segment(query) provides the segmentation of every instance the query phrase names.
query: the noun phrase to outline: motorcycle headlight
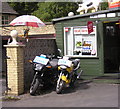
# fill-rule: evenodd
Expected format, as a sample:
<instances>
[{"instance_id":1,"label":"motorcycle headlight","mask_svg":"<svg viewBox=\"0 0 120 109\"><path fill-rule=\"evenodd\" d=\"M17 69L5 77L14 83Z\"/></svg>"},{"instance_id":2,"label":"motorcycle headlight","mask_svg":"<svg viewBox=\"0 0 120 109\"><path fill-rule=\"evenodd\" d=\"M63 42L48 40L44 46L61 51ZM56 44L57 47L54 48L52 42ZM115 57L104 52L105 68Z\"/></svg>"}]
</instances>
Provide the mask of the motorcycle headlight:
<instances>
[{"instance_id":1,"label":"motorcycle headlight","mask_svg":"<svg viewBox=\"0 0 120 109\"><path fill-rule=\"evenodd\" d=\"M40 64L36 64L35 69L36 70L40 71L42 69L42 65Z\"/></svg>"},{"instance_id":2,"label":"motorcycle headlight","mask_svg":"<svg viewBox=\"0 0 120 109\"><path fill-rule=\"evenodd\" d=\"M67 67L65 66L60 66L59 65L58 70L64 70L65 71L66 70L67 72Z\"/></svg>"}]
</instances>

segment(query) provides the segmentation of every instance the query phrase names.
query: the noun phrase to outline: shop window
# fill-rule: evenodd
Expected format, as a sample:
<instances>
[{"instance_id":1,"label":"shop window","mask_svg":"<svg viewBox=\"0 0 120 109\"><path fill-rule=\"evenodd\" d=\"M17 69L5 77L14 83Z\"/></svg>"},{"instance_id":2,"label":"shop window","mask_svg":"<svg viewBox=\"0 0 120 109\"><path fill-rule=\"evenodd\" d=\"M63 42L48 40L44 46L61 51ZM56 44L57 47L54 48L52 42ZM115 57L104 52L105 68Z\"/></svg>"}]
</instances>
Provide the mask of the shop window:
<instances>
[{"instance_id":1,"label":"shop window","mask_svg":"<svg viewBox=\"0 0 120 109\"><path fill-rule=\"evenodd\" d=\"M9 16L7 15L3 15L2 18L2 25L8 25L9 23Z\"/></svg>"},{"instance_id":2,"label":"shop window","mask_svg":"<svg viewBox=\"0 0 120 109\"><path fill-rule=\"evenodd\" d=\"M65 27L64 30L64 54L70 56L88 57L96 57L97 55L97 46L96 31L96 26L93 27L93 32L89 34L88 35L88 30L87 26L79 26L77 27Z\"/></svg>"}]
</instances>

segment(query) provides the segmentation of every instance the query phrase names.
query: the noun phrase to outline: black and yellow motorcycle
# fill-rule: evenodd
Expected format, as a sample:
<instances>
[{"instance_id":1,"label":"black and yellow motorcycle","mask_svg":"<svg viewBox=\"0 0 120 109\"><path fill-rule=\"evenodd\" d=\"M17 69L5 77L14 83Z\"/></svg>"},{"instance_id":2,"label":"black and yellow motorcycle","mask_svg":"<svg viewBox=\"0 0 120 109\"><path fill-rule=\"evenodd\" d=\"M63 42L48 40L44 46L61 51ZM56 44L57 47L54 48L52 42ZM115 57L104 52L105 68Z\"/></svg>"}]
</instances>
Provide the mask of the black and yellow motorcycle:
<instances>
[{"instance_id":1,"label":"black and yellow motorcycle","mask_svg":"<svg viewBox=\"0 0 120 109\"><path fill-rule=\"evenodd\" d=\"M59 59L58 64L59 77L57 81L56 89L56 93L59 94L62 92L65 87L69 86L73 86L75 81L76 81L77 78L79 78L83 71L81 69L79 73L78 74L78 69L80 69L80 59L78 59L70 60L69 57L64 56L62 59Z\"/></svg>"}]
</instances>

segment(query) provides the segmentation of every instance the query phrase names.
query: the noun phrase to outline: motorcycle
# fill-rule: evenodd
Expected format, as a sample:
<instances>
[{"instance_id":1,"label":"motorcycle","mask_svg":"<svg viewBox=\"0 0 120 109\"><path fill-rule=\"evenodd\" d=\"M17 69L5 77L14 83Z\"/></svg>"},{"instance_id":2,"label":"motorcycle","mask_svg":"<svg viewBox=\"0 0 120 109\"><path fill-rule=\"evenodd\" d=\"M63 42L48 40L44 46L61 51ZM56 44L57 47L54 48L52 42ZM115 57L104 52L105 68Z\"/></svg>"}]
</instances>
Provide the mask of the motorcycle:
<instances>
[{"instance_id":1,"label":"motorcycle","mask_svg":"<svg viewBox=\"0 0 120 109\"><path fill-rule=\"evenodd\" d=\"M40 56L36 56L34 60L29 62L33 63L34 72L35 72L33 80L30 87L30 95L35 95L38 89L42 89L41 88L51 84L55 84L57 80L57 78L56 80L58 73L57 75L58 71L57 65L58 63L58 59L54 57L56 56L51 55L45 55L41 54Z\"/></svg>"},{"instance_id":2,"label":"motorcycle","mask_svg":"<svg viewBox=\"0 0 120 109\"><path fill-rule=\"evenodd\" d=\"M56 92L58 94L60 94L64 89L64 88L68 86L69 87L70 86L74 86L74 84L77 78L80 78L81 73L82 75L83 70L79 70L81 71L79 73L77 72L79 68L80 69L80 59L71 60L67 57L65 56L61 59L59 59L58 64L59 77L57 81Z\"/></svg>"}]
</instances>

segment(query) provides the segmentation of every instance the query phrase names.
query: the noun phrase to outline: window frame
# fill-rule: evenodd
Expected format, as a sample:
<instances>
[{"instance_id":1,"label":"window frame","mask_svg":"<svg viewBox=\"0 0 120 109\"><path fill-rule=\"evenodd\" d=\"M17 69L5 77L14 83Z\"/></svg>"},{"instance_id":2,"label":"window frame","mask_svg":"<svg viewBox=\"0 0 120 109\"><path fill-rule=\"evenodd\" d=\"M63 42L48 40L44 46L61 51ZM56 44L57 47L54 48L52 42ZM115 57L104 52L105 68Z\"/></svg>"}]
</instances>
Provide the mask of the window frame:
<instances>
[{"instance_id":1,"label":"window frame","mask_svg":"<svg viewBox=\"0 0 120 109\"><path fill-rule=\"evenodd\" d=\"M2 25L8 25L9 23L9 15L2 15ZM8 19L5 18L6 16L7 18ZM6 22L7 22L7 23L6 24Z\"/></svg>"},{"instance_id":2,"label":"window frame","mask_svg":"<svg viewBox=\"0 0 120 109\"><path fill-rule=\"evenodd\" d=\"M84 28L88 29L87 28L87 26L75 26L71 27L67 26L69 27L64 27L64 55L72 57L83 57L90 58L88 57L93 58L94 58L98 56L97 43L97 27L96 26L92 26L94 27L94 33L87 34L89 33L85 34L86 35L88 36L86 37L91 36L93 35L95 38L93 40L95 41L91 43L94 43L94 47L96 51L96 54L94 55L74 55L73 51L74 52L73 48L74 49L75 44L74 41L75 43L75 38L74 29L77 28L81 28L79 29ZM66 41L67 37L65 29L67 28L71 29L71 35L72 39L71 37L72 43L69 43L72 45L69 45L73 47L71 47L72 55L68 55L67 53L68 51L67 50L67 44L66 43L67 39ZM84 36L83 34L80 34L83 38ZM91 39L91 40L92 40L92 39Z\"/></svg>"}]
</instances>

